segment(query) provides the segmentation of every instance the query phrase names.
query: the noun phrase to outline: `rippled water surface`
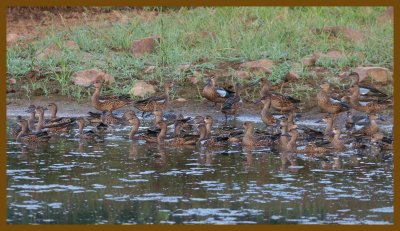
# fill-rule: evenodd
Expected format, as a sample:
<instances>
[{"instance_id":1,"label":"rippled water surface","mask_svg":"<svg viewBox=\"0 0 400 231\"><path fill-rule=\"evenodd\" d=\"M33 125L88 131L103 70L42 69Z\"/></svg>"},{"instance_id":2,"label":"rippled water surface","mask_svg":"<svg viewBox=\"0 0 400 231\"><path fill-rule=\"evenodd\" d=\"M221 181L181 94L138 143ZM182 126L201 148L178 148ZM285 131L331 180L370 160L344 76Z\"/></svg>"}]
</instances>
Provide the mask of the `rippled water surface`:
<instances>
[{"instance_id":1,"label":"rippled water surface","mask_svg":"<svg viewBox=\"0 0 400 231\"><path fill-rule=\"evenodd\" d=\"M74 135L56 138L48 145L28 146L16 143L14 138L9 137L7 145L7 222L12 224L21 223L69 223L122 224L126 223L213 224L299 223L304 224L336 223L345 224L386 224L393 223L393 162L391 153L375 152L371 149L351 151L337 154L340 160L335 165L332 157L322 161L300 155L289 164L284 161L286 157L267 148L261 148L250 150L243 149L238 145L213 149L200 149L196 147L164 147L139 141L127 141L128 127L122 127L106 137L103 143L81 143Z\"/></svg>"}]
</instances>

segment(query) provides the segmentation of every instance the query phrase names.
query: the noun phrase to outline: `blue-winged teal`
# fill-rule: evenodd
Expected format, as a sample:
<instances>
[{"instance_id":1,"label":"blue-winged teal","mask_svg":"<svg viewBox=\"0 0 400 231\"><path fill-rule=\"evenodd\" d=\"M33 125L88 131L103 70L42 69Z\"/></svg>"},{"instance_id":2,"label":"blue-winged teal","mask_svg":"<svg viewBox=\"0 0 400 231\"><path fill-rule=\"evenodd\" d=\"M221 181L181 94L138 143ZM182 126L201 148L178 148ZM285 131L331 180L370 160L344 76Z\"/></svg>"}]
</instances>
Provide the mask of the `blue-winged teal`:
<instances>
[{"instance_id":1,"label":"blue-winged teal","mask_svg":"<svg viewBox=\"0 0 400 231\"><path fill-rule=\"evenodd\" d=\"M333 118L335 118L337 114L341 112L348 111L350 108L350 106L340 101L335 101L330 97L329 92L330 87L329 83L324 83L320 85L321 90L317 95L318 106L324 111L333 114Z\"/></svg>"},{"instance_id":2,"label":"blue-winged teal","mask_svg":"<svg viewBox=\"0 0 400 231\"><path fill-rule=\"evenodd\" d=\"M358 91L358 93L364 96L369 96L382 98L386 98L388 97L386 94L379 90L370 86L364 85L360 85L359 82L359 74L356 72L350 72L348 76L347 77L353 80L352 81L351 87L352 86L356 85L359 86Z\"/></svg>"},{"instance_id":3,"label":"blue-winged teal","mask_svg":"<svg viewBox=\"0 0 400 231\"><path fill-rule=\"evenodd\" d=\"M22 116L17 116L17 126L12 128L11 131L11 135L16 137L22 130L22 128L18 123L18 121L22 119ZM29 125L28 126L26 133L28 134L32 132L31 131L29 127ZM27 123L29 124L29 122Z\"/></svg>"},{"instance_id":4,"label":"blue-winged teal","mask_svg":"<svg viewBox=\"0 0 400 231\"><path fill-rule=\"evenodd\" d=\"M95 92L93 94L91 98L91 102L92 106L98 110L103 111L107 111L112 112L112 111L123 107L132 103L132 101L124 96L125 97L112 96L114 97L101 97L101 90L104 83L104 79L99 78L92 84L95 88Z\"/></svg>"},{"instance_id":5,"label":"blue-winged teal","mask_svg":"<svg viewBox=\"0 0 400 231\"><path fill-rule=\"evenodd\" d=\"M363 103L359 101L360 94L359 91L359 87L358 85L354 85L350 88L350 92L352 93L350 97L345 97L349 102L353 109L354 109L358 111L369 113L367 114L377 113L384 110L387 106L386 105L373 102L367 102Z\"/></svg>"},{"instance_id":6,"label":"blue-winged teal","mask_svg":"<svg viewBox=\"0 0 400 231\"><path fill-rule=\"evenodd\" d=\"M300 100L294 98L286 95L283 95L279 93L270 91L270 83L267 78L261 78L259 81L262 87L260 91L260 99L268 97L272 98L271 99L271 106L277 110L278 110L282 112L286 112L296 110L298 109L296 104L300 103Z\"/></svg>"},{"instance_id":7,"label":"blue-winged teal","mask_svg":"<svg viewBox=\"0 0 400 231\"><path fill-rule=\"evenodd\" d=\"M37 123L37 120L35 116L36 114L36 110L35 112L36 106L34 105L30 105L26 111L24 111L30 113L30 116L28 120L27 119L28 123L28 128L32 130L34 130L34 125L36 121Z\"/></svg>"},{"instance_id":8,"label":"blue-winged teal","mask_svg":"<svg viewBox=\"0 0 400 231\"><path fill-rule=\"evenodd\" d=\"M214 76L210 76L208 80L206 85L203 89L202 94L203 97L212 102L216 105L218 103L224 103L229 97L233 96L235 92L229 90L229 89L218 87L216 87L216 81Z\"/></svg>"},{"instance_id":9,"label":"blue-winged teal","mask_svg":"<svg viewBox=\"0 0 400 231\"><path fill-rule=\"evenodd\" d=\"M371 137L371 143L375 144L373 145L378 145L381 149L386 150L392 150L393 148L393 139L390 139L384 136L385 135L381 132L376 132L378 133L374 133Z\"/></svg>"},{"instance_id":10,"label":"blue-winged teal","mask_svg":"<svg viewBox=\"0 0 400 231\"><path fill-rule=\"evenodd\" d=\"M166 109L169 103L169 93L170 89L175 85L172 81L166 81L164 84L164 94L157 96L153 96L143 100L137 101L134 106L135 107L139 110L142 111L142 116L143 118L145 112L152 112L157 108L162 110Z\"/></svg>"},{"instance_id":11,"label":"blue-winged teal","mask_svg":"<svg viewBox=\"0 0 400 231\"><path fill-rule=\"evenodd\" d=\"M379 117L379 116L375 114L372 114L368 115L370 123L367 125L366 125L360 129L352 133L352 134L357 136L362 135L371 136L374 134L379 132L379 127L376 121Z\"/></svg>"},{"instance_id":12,"label":"blue-winged teal","mask_svg":"<svg viewBox=\"0 0 400 231\"><path fill-rule=\"evenodd\" d=\"M69 132L72 127L73 129L76 118L70 118L72 119L67 121L69 122L62 122L63 118L51 119L44 121L44 111L48 109L38 106L35 110L39 117L38 122L36 128L36 132L38 132L42 130L42 129L46 129L51 132Z\"/></svg>"},{"instance_id":13,"label":"blue-winged teal","mask_svg":"<svg viewBox=\"0 0 400 231\"><path fill-rule=\"evenodd\" d=\"M226 145L229 138L228 136L221 136L215 135L213 136L207 135L207 129L205 124L200 124L198 127L199 137L196 143L196 145L199 145L207 147L219 147L224 146Z\"/></svg>"},{"instance_id":14,"label":"blue-winged teal","mask_svg":"<svg viewBox=\"0 0 400 231\"><path fill-rule=\"evenodd\" d=\"M236 116L237 113L239 108L241 107L243 103L242 99L240 95L241 91L241 85L240 83L236 83L235 95L230 97L229 98L225 100L221 107L221 111L224 115L225 113L225 118L227 121L227 116L230 115Z\"/></svg>"},{"instance_id":15,"label":"blue-winged teal","mask_svg":"<svg viewBox=\"0 0 400 231\"><path fill-rule=\"evenodd\" d=\"M263 104L264 105L262 110L261 111L261 119L266 126L274 126L277 124L277 120L273 117L269 111L271 106L271 98L269 97L264 97L260 99Z\"/></svg>"},{"instance_id":16,"label":"blue-winged teal","mask_svg":"<svg viewBox=\"0 0 400 231\"><path fill-rule=\"evenodd\" d=\"M99 137L93 130L83 131L83 130L85 126L85 119L81 117L80 117L76 119L76 123L78 124L79 130L79 135L80 139L89 140L95 140L99 138Z\"/></svg>"},{"instance_id":17,"label":"blue-winged teal","mask_svg":"<svg viewBox=\"0 0 400 231\"><path fill-rule=\"evenodd\" d=\"M54 103L49 103L47 107L47 108L51 114L50 119L46 120L45 123L55 122L60 123L71 123L75 121L77 119L73 117L57 117L58 108L56 104Z\"/></svg>"},{"instance_id":18,"label":"blue-winged teal","mask_svg":"<svg viewBox=\"0 0 400 231\"><path fill-rule=\"evenodd\" d=\"M254 134L254 128L253 124L249 121L247 121L243 123L243 127L245 130L245 134L243 137L242 141L242 145L247 146L252 146L250 147L257 146L270 146L274 144L274 141L268 137L255 137Z\"/></svg>"},{"instance_id":19,"label":"blue-winged teal","mask_svg":"<svg viewBox=\"0 0 400 231\"><path fill-rule=\"evenodd\" d=\"M134 114L130 113L126 115L125 118L129 123L132 127L129 134L129 139L131 140L135 139L135 133L136 135L138 131L140 126L140 121L138 117Z\"/></svg>"},{"instance_id":20,"label":"blue-winged teal","mask_svg":"<svg viewBox=\"0 0 400 231\"><path fill-rule=\"evenodd\" d=\"M143 139L147 141L145 142L152 143L156 143L163 144L166 136L167 130L167 123L163 121L159 121L157 125L160 129L160 131L153 132L149 131L149 133L143 135Z\"/></svg>"},{"instance_id":21,"label":"blue-winged teal","mask_svg":"<svg viewBox=\"0 0 400 231\"><path fill-rule=\"evenodd\" d=\"M33 133L28 134L28 124L27 120L20 118L19 118L17 122L21 127L21 131L20 132L17 136L16 140L25 143L44 143L48 142L51 137L49 135L46 131L44 131Z\"/></svg>"}]
</instances>

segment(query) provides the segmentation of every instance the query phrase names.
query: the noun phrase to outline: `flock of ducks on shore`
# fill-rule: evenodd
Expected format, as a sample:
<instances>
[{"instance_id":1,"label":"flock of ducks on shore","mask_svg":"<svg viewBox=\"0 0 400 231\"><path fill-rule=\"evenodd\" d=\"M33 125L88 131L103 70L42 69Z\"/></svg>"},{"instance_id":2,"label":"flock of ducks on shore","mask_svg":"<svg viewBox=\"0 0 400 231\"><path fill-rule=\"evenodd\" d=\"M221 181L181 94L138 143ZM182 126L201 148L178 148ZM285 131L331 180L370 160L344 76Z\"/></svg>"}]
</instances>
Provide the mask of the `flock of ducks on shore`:
<instances>
[{"instance_id":1,"label":"flock of ducks on shore","mask_svg":"<svg viewBox=\"0 0 400 231\"><path fill-rule=\"evenodd\" d=\"M95 89L91 99L91 105L102 113L89 112L87 117L57 117L57 104L51 103L45 107L31 105L26 112L31 113L28 119L18 116L17 121L18 126L11 133L16 136L17 141L28 144L37 143L45 143L49 141L52 133L68 133L77 124L79 128L79 138L87 142L100 142L104 134L112 130L113 125L129 123L132 127L127 138L131 140L145 140L146 142L177 146L190 145L213 147L228 145L233 142L240 142L242 146L249 147L263 146L291 153L302 153L317 156L322 156L330 152L341 152L346 150L346 144L353 143L353 147L361 147L371 143L378 144L381 149L391 149L393 139L384 135L380 130L376 120L381 118L378 114L386 108L387 95L376 89L359 84L359 75L352 71L347 77L352 79L352 84L349 90L350 95L335 100L330 93L330 83L324 83L320 84L321 89L317 95L318 106L326 113L322 121L326 123L325 131L319 131L296 124L295 119L299 110L299 100L270 90L270 83L267 78L262 78L257 81L261 86L260 97L255 103L262 103L263 107L260 113L260 120L266 125L266 129L256 129L250 120L243 123L244 129L226 126L217 128L213 127L214 120L210 115L198 116L194 118L170 114L164 115L163 111L169 106L169 92L174 83L167 80L164 84L164 93L139 101L134 101L127 96L101 95L101 90L105 80L99 76L92 85ZM236 83L234 91L216 86L215 77L209 77L208 81L202 92L203 97L216 105L221 104L220 110L224 114L226 119L230 116L236 116L243 105L241 94L242 84ZM133 110L127 110L121 118L113 114L114 110L131 105L143 113L141 118L145 118L145 113L153 113L155 117L153 126L141 131L139 130L141 121ZM355 129L360 118L352 115L352 109L366 113L369 120L361 129ZM338 115L343 112L347 113L345 127L341 129L334 124ZM360 98L365 95L372 95L376 101L362 102ZM284 114L281 118L274 117L271 113L271 108ZM51 115L48 119L43 118L45 110L49 110ZM87 123L93 125L95 129L88 130L84 128ZM169 133L168 129L169 125L173 125L173 133Z\"/></svg>"}]
</instances>

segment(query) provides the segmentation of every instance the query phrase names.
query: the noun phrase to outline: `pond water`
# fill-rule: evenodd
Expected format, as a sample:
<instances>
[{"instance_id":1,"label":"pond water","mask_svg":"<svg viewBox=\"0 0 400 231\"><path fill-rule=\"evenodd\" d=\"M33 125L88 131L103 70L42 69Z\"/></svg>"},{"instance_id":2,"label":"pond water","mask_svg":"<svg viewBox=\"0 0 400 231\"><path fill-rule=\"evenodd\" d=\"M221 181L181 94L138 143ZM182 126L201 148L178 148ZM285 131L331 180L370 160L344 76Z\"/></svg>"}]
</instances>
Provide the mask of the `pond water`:
<instances>
[{"instance_id":1,"label":"pond water","mask_svg":"<svg viewBox=\"0 0 400 231\"><path fill-rule=\"evenodd\" d=\"M290 164L283 162L284 155L272 151L268 148L244 149L239 145L210 149L194 147L165 147L138 141L127 141L128 126L114 129L113 134L107 135L103 143L83 143L75 136L76 130L67 137L59 137L45 145L23 145L16 142L14 138L9 137L7 143L7 223L12 224L128 224L293 224L389 224L393 223L393 153L374 152L370 149L362 150L351 150L337 154L338 160L335 165L332 156L327 162L300 155ZM10 118L8 125L16 123ZM241 121L236 121L236 126L240 127Z\"/></svg>"}]
</instances>

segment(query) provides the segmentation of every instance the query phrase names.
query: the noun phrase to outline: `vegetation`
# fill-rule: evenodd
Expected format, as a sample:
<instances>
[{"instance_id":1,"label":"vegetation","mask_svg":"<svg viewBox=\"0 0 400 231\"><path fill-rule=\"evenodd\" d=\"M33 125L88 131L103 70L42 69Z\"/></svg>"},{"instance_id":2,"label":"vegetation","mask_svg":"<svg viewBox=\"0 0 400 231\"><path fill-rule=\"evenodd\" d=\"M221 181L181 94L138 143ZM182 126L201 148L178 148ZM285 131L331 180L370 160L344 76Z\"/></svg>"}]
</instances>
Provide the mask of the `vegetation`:
<instances>
[{"instance_id":1,"label":"vegetation","mask_svg":"<svg viewBox=\"0 0 400 231\"><path fill-rule=\"evenodd\" d=\"M37 41L23 42L7 48L7 74L21 83L28 97L35 88L43 88L45 94L49 94L45 86L50 82L55 82L60 89L59 94L77 98L88 97L89 90L74 85L70 80L71 75L77 71L94 68L99 68L115 77L116 83L108 88L108 93L127 94L136 79L141 79L158 83L168 76L181 84L187 83L185 79L195 71L205 74L216 68L221 62L236 63L267 58L273 60L276 65L272 68L271 79L279 84L289 71L295 71L306 83L306 79L326 78L334 76L345 70L361 65L370 66L379 66L393 69L393 26L389 23L379 23L377 19L385 11L385 7L222 7L210 8L200 7L171 9L155 8L147 8L140 14L129 11L122 12L128 17L129 21L112 23L105 19L95 23L84 23L80 26L67 26L62 29L48 28L45 37ZM140 58L135 58L130 51L132 41L154 35L160 35L162 39L155 51ZM341 34L335 39L327 33L314 33L312 30L326 26L342 26L358 30L365 35L362 42L356 43L348 40ZM302 60L306 57L318 52L324 53L332 49L346 53L344 57L337 59L321 59L316 63L317 67L322 67L325 71L321 74L303 65ZM62 51L45 58L37 58L37 53L54 43ZM315 89L309 86L292 86L288 89L295 92L296 96L304 97ZM26 76L33 70L43 78L36 81L27 80ZM72 49L63 45L68 40L76 41L80 49ZM216 36L189 36L200 32L209 32ZM189 70L181 70L180 65L190 64ZM152 71L145 71L148 66L156 66ZM156 16L148 13L155 10L159 12Z\"/></svg>"}]
</instances>

